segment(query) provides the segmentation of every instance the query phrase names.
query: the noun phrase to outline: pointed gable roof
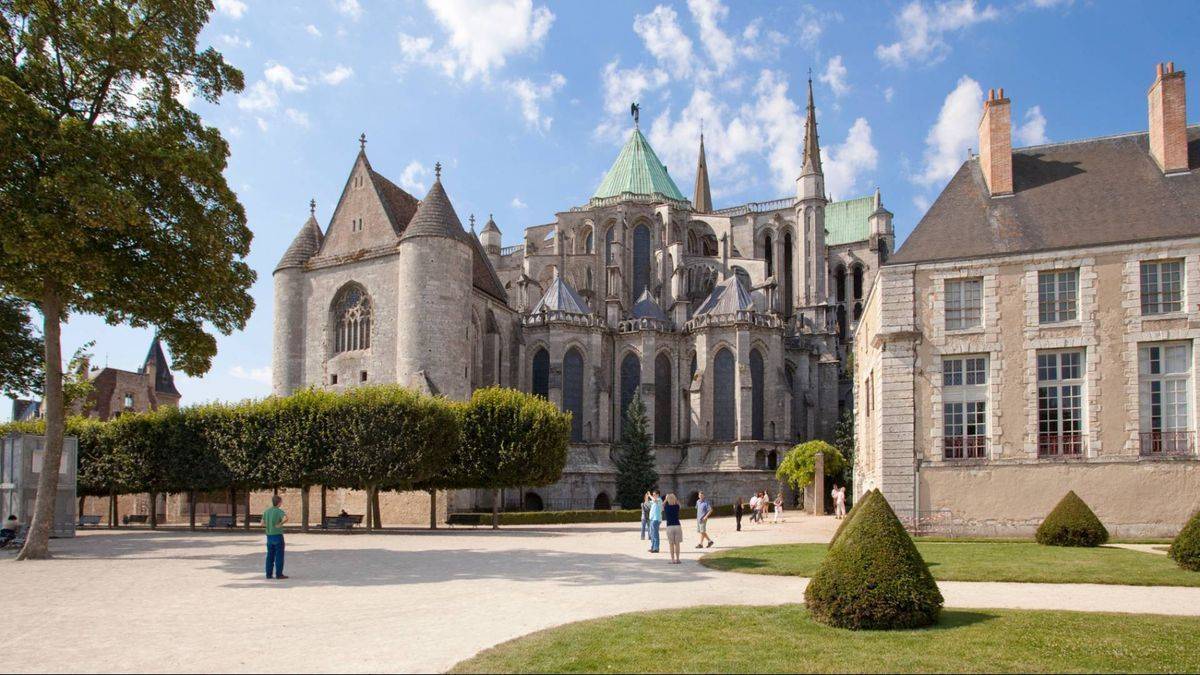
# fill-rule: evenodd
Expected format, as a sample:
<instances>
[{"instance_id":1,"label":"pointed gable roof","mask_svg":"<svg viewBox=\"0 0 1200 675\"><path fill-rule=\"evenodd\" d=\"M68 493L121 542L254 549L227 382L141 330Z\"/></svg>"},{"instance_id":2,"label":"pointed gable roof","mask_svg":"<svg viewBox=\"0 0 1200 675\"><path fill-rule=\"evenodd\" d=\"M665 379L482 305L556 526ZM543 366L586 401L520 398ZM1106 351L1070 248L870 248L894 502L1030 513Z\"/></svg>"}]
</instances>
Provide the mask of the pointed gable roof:
<instances>
[{"instance_id":1,"label":"pointed gable roof","mask_svg":"<svg viewBox=\"0 0 1200 675\"><path fill-rule=\"evenodd\" d=\"M423 236L432 236L461 239L466 233L441 183L439 177L417 208L415 214L401 235L401 241Z\"/></svg>"},{"instance_id":2,"label":"pointed gable roof","mask_svg":"<svg viewBox=\"0 0 1200 675\"><path fill-rule=\"evenodd\" d=\"M668 200L682 202L686 201L664 166L657 157L647 140L636 127L591 199L596 200L619 196L626 193L658 197Z\"/></svg>"},{"instance_id":3,"label":"pointed gable roof","mask_svg":"<svg viewBox=\"0 0 1200 675\"><path fill-rule=\"evenodd\" d=\"M590 315L591 311L586 302L556 271L555 275L545 293L531 311L531 314L536 314L544 311L549 312L559 312L583 315Z\"/></svg>"},{"instance_id":4,"label":"pointed gable roof","mask_svg":"<svg viewBox=\"0 0 1200 675\"><path fill-rule=\"evenodd\" d=\"M419 204L418 200L413 196L397 186L385 177L371 169L368 162L367 168L373 185L381 201L385 212L394 231L399 235L414 216ZM365 161L365 151L363 155Z\"/></svg>"},{"instance_id":5,"label":"pointed gable roof","mask_svg":"<svg viewBox=\"0 0 1200 675\"><path fill-rule=\"evenodd\" d=\"M692 202L696 212L703 213L711 213L713 210L703 134L701 134L694 194Z\"/></svg>"},{"instance_id":6,"label":"pointed gable roof","mask_svg":"<svg viewBox=\"0 0 1200 675\"><path fill-rule=\"evenodd\" d=\"M819 143L811 77L808 81L808 99L803 160L802 175L822 173Z\"/></svg>"},{"instance_id":7,"label":"pointed gable roof","mask_svg":"<svg viewBox=\"0 0 1200 675\"><path fill-rule=\"evenodd\" d=\"M139 372L145 374L152 365L155 369L155 375L154 390L159 393L163 393L177 396L181 396L174 384L173 375L157 334L151 344L146 358Z\"/></svg>"},{"instance_id":8,"label":"pointed gable roof","mask_svg":"<svg viewBox=\"0 0 1200 675\"><path fill-rule=\"evenodd\" d=\"M753 299L751 295L738 280L736 275L731 274L716 285L710 295L696 312L696 316L710 314L716 316L730 314L734 314L739 311L751 311L755 309Z\"/></svg>"},{"instance_id":9,"label":"pointed gable roof","mask_svg":"<svg viewBox=\"0 0 1200 675\"><path fill-rule=\"evenodd\" d=\"M323 233L313 213L302 226L300 230L281 258L274 271L294 267L301 267L314 255L319 251L323 238Z\"/></svg>"},{"instance_id":10,"label":"pointed gable roof","mask_svg":"<svg viewBox=\"0 0 1200 675\"><path fill-rule=\"evenodd\" d=\"M494 220L492 214L489 214L489 218L487 222L482 230L482 233L497 232L499 234L500 230Z\"/></svg>"},{"instance_id":11,"label":"pointed gable roof","mask_svg":"<svg viewBox=\"0 0 1200 675\"><path fill-rule=\"evenodd\" d=\"M664 311L647 289L645 289L631 310L631 315L635 318L641 319L645 318L665 322L670 320Z\"/></svg>"}]
</instances>

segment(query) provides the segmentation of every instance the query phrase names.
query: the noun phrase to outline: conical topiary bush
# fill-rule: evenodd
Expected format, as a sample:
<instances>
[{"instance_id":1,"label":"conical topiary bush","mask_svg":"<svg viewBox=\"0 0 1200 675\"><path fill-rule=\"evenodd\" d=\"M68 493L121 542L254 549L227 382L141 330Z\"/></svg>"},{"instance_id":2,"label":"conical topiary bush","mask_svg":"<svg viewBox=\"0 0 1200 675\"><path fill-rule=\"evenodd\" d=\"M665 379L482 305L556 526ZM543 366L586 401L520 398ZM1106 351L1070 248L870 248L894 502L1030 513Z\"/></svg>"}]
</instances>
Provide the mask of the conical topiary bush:
<instances>
[{"instance_id":1,"label":"conical topiary bush","mask_svg":"<svg viewBox=\"0 0 1200 675\"><path fill-rule=\"evenodd\" d=\"M851 521L860 511L860 506L880 494L878 489L874 489L864 494L860 500L856 501L848 513L842 519L830 542L829 546L832 547L838 540L841 535L846 529Z\"/></svg>"},{"instance_id":2,"label":"conical topiary bush","mask_svg":"<svg viewBox=\"0 0 1200 675\"><path fill-rule=\"evenodd\" d=\"M1109 535L1105 527L1091 509L1073 491L1069 491L1047 516L1036 532L1036 541L1043 545L1082 547L1094 547L1108 542Z\"/></svg>"},{"instance_id":3,"label":"conical topiary bush","mask_svg":"<svg viewBox=\"0 0 1200 675\"><path fill-rule=\"evenodd\" d=\"M928 626L937 621L943 602L943 597L915 545L884 497L876 491L874 497L861 501L856 514L839 536L806 589L805 598L809 610L814 619L832 626L851 629L901 629Z\"/></svg>"},{"instance_id":4,"label":"conical topiary bush","mask_svg":"<svg viewBox=\"0 0 1200 675\"><path fill-rule=\"evenodd\" d=\"M1200 571L1200 511L1196 511L1176 537L1170 547L1168 554L1179 566L1187 570Z\"/></svg>"}]
</instances>

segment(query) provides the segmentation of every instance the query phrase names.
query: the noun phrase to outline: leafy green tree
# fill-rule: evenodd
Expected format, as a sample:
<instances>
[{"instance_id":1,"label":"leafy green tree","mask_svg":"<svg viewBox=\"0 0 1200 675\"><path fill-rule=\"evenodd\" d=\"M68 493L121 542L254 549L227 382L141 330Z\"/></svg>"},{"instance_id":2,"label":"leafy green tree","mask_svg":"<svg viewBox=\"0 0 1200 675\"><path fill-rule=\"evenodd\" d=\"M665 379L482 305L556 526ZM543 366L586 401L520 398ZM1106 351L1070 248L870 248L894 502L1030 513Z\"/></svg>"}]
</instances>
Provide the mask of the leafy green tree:
<instances>
[{"instance_id":1,"label":"leafy green tree","mask_svg":"<svg viewBox=\"0 0 1200 675\"><path fill-rule=\"evenodd\" d=\"M175 366L193 376L208 371L217 343L207 328L226 334L243 327L254 306L248 290L256 275L243 261L251 240L243 209L224 177L229 149L218 130L207 126L177 98L186 90L214 104L227 91L241 91L244 77L211 48L200 50L196 41L212 10L212 0L0 0L0 212L5 215L0 237L0 293L35 306L43 316L46 449L30 533L19 559L49 557L48 543L61 456L64 420L60 323L71 313L100 314L108 323L155 326L172 351Z\"/></svg>"},{"instance_id":2,"label":"leafy green tree","mask_svg":"<svg viewBox=\"0 0 1200 675\"><path fill-rule=\"evenodd\" d=\"M0 393L13 397L25 394L36 394L41 392L40 378L42 354L44 349L42 341L36 333L29 315L29 304L13 297L0 297Z\"/></svg>"},{"instance_id":3,"label":"leafy green tree","mask_svg":"<svg viewBox=\"0 0 1200 675\"><path fill-rule=\"evenodd\" d=\"M625 415L615 459L617 474L616 497L622 508L629 509L638 508L644 498L644 494L656 486L658 479L651 450L645 406L640 396L634 396L627 408Z\"/></svg>"},{"instance_id":4,"label":"leafy green tree","mask_svg":"<svg viewBox=\"0 0 1200 675\"><path fill-rule=\"evenodd\" d=\"M844 466L841 472L842 483L848 485L852 482L855 450L855 420L853 408L847 408L839 420L835 428L833 445L839 450L844 460Z\"/></svg>"},{"instance_id":5,"label":"leafy green tree","mask_svg":"<svg viewBox=\"0 0 1200 675\"><path fill-rule=\"evenodd\" d=\"M780 463L776 471L776 478L800 491L812 484L816 470L816 456L818 452L824 454L824 475L836 475L842 471L846 464L845 459L837 448L824 441L817 440L804 443L793 447Z\"/></svg>"}]
</instances>

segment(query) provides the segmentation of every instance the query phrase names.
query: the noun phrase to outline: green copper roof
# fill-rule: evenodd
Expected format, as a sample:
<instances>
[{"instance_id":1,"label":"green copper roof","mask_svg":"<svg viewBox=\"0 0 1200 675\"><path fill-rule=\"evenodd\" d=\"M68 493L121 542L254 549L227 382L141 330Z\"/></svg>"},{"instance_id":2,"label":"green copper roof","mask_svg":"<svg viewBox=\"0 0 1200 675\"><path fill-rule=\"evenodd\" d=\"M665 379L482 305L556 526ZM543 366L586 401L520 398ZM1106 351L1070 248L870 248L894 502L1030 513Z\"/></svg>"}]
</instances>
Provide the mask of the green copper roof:
<instances>
[{"instance_id":1,"label":"green copper roof","mask_svg":"<svg viewBox=\"0 0 1200 675\"><path fill-rule=\"evenodd\" d=\"M831 246L866 240L870 235L869 218L874 209L874 200L872 196L868 196L849 200L829 203L825 208L826 245Z\"/></svg>"},{"instance_id":2,"label":"green copper roof","mask_svg":"<svg viewBox=\"0 0 1200 675\"><path fill-rule=\"evenodd\" d=\"M647 140L638 129L634 129L629 139L593 196L593 200L618 196L624 193L653 196L657 195L670 200L685 201L685 198L669 175L665 166L660 162Z\"/></svg>"}]
</instances>

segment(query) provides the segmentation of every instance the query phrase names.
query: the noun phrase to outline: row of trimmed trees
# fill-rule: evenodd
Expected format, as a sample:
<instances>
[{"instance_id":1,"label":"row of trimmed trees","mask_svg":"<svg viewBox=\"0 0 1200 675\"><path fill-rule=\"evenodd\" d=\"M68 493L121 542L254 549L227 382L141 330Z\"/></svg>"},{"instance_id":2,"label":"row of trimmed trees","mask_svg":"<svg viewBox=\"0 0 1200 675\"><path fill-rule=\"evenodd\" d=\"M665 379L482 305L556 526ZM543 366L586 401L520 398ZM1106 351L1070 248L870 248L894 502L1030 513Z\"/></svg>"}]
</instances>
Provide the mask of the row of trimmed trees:
<instances>
[{"instance_id":1,"label":"row of trimmed trees","mask_svg":"<svg viewBox=\"0 0 1200 675\"><path fill-rule=\"evenodd\" d=\"M189 495L190 521L195 526L195 493L227 490L233 494L258 490L301 488L303 524L309 523L309 487L355 488L368 493L366 527L379 526L378 493L384 490L425 490L431 494L431 527L437 490L469 488L499 490L510 487L547 485L558 479L566 463L571 418L545 400L510 389L479 389L467 404L421 395L397 386L371 386L340 393L309 389L287 396L233 404L216 404L124 415L107 422L78 418L68 420L66 433L79 438L78 495L89 497L148 492L154 505L158 494L181 493ZM0 426L0 432L42 433L40 422ZM150 508L152 526L158 509Z\"/></svg>"}]
</instances>

